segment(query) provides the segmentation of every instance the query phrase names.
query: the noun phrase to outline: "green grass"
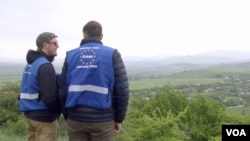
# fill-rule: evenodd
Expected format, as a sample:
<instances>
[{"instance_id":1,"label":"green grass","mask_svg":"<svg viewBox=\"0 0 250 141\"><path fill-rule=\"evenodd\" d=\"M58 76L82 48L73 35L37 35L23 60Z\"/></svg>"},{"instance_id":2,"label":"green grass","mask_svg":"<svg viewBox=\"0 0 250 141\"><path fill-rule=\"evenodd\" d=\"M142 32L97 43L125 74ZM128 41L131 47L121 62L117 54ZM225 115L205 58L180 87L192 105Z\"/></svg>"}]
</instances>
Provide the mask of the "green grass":
<instances>
[{"instance_id":1,"label":"green grass","mask_svg":"<svg viewBox=\"0 0 250 141\"><path fill-rule=\"evenodd\" d=\"M27 141L27 135L14 135L9 131L7 130L9 129L4 128L0 128L0 141ZM59 136L57 140L58 141L68 141L68 136Z\"/></svg>"},{"instance_id":2,"label":"green grass","mask_svg":"<svg viewBox=\"0 0 250 141\"><path fill-rule=\"evenodd\" d=\"M11 134L11 132L4 128L0 128L0 141L27 141L27 137L25 136L19 136Z\"/></svg>"},{"instance_id":3,"label":"green grass","mask_svg":"<svg viewBox=\"0 0 250 141\"><path fill-rule=\"evenodd\" d=\"M235 107L227 108L228 111L234 113L242 114L242 113L250 115L250 107L246 107L245 106L241 107Z\"/></svg>"},{"instance_id":4,"label":"green grass","mask_svg":"<svg viewBox=\"0 0 250 141\"><path fill-rule=\"evenodd\" d=\"M243 73L249 73L249 71L250 73L249 68L235 68L229 67L231 68L224 67L226 68L213 68L207 69L212 73L224 73L228 74Z\"/></svg>"},{"instance_id":5,"label":"green grass","mask_svg":"<svg viewBox=\"0 0 250 141\"><path fill-rule=\"evenodd\" d=\"M133 80L129 82L130 86L131 91L132 90L147 89L151 89L156 87L160 87L168 85L174 86L179 85L187 85L204 84L210 84L218 82L220 82L220 79L212 78L205 78L207 79L201 78L196 78L198 77L192 78L174 78L162 77L164 78L159 78L149 79L151 78L137 80Z\"/></svg>"},{"instance_id":6,"label":"green grass","mask_svg":"<svg viewBox=\"0 0 250 141\"><path fill-rule=\"evenodd\" d=\"M224 67L226 68L217 68L203 69L192 71L193 70L188 71L184 71L179 73L168 75L158 78L144 78L136 80L131 80L129 81L130 87L131 90L146 89L151 89L157 87L161 87L167 85L177 86L178 85L186 85L205 84L214 84L223 81L224 77L227 76L237 76L241 75L242 77L247 76L249 76L250 72L248 68L230 68Z\"/></svg>"}]
</instances>

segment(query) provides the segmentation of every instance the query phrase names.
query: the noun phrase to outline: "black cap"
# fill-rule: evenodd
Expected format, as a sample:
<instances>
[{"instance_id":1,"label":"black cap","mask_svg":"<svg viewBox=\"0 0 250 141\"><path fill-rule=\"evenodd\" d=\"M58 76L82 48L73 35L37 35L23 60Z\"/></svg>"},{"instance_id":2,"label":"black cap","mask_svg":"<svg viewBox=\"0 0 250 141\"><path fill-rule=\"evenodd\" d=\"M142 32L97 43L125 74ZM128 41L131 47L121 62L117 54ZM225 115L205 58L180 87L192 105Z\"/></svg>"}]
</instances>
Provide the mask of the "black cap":
<instances>
[{"instance_id":1,"label":"black cap","mask_svg":"<svg viewBox=\"0 0 250 141\"><path fill-rule=\"evenodd\" d=\"M44 32L40 34L39 34L36 40L36 44L39 50L40 49L41 49L43 45L44 42L48 42L52 39L58 36L53 33L49 32Z\"/></svg>"}]
</instances>

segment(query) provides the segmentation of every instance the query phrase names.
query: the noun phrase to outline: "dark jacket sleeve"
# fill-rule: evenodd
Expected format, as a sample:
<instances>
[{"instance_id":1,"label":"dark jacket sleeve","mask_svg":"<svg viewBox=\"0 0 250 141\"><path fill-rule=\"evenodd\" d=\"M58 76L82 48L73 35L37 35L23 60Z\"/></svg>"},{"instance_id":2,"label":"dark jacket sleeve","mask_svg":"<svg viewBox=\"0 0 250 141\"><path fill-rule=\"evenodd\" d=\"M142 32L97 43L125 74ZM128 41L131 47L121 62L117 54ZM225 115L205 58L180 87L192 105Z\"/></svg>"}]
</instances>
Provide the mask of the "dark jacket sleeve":
<instances>
[{"instance_id":1,"label":"dark jacket sleeve","mask_svg":"<svg viewBox=\"0 0 250 141\"><path fill-rule=\"evenodd\" d=\"M127 110L129 99L129 86L127 74L126 69L120 54L116 49L113 56L114 71L115 73L115 79L114 94L113 101L115 112L115 122L121 123L125 118Z\"/></svg>"},{"instance_id":2,"label":"dark jacket sleeve","mask_svg":"<svg viewBox=\"0 0 250 141\"><path fill-rule=\"evenodd\" d=\"M62 111L62 113L64 117L64 119L67 119L67 114L65 106L66 99L67 97L66 93L67 91L66 80L67 68L66 57L65 60L62 70L60 77L60 82L59 95L60 103Z\"/></svg>"},{"instance_id":3,"label":"dark jacket sleeve","mask_svg":"<svg viewBox=\"0 0 250 141\"><path fill-rule=\"evenodd\" d=\"M40 67L38 71L38 81L40 89L40 97L43 101L47 107L49 111L58 113L59 115L61 111L60 109L60 105L58 97L58 89L57 85L56 74L53 65L49 63L48 63L41 66Z\"/></svg>"}]
</instances>

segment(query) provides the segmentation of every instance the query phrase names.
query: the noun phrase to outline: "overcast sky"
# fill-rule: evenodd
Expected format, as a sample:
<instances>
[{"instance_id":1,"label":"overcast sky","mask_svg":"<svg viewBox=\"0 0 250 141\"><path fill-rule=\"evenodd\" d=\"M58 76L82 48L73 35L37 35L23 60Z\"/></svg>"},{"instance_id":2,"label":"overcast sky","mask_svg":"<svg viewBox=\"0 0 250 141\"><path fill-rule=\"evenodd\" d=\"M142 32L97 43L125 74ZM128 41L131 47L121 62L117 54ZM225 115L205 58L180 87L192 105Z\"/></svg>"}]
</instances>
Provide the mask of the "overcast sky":
<instances>
[{"instance_id":1,"label":"overcast sky","mask_svg":"<svg viewBox=\"0 0 250 141\"><path fill-rule=\"evenodd\" d=\"M106 45L116 48L121 52L122 56L144 56L167 55L189 55L208 51L226 49L250 51L250 0L0 0L0 45L1 53L0 58L13 59L13 58L24 59L28 49L32 49L36 50L35 40L39 33L46 31L53 32L58 35L59 44L58 55L59 58L65 58L65 51L78 47L82 36L82 29L84 24L90 20L94 20L98 21L102 24L104 37L102 41Z\"/></svg>"}]
</instances>

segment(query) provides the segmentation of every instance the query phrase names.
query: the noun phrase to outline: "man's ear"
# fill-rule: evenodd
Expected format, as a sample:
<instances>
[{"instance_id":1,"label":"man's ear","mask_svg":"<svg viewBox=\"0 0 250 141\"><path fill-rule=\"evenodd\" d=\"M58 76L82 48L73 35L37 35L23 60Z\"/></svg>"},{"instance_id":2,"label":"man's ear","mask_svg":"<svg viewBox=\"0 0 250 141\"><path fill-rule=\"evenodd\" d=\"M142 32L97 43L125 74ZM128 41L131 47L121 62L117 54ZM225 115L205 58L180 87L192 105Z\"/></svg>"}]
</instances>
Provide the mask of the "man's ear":
<instances>
[{"instance_id":1,"label":"man's ear","mask_svg":"<svg viewBox=\"0 0 250 141\"><path fill-rule=\"evenodd\" d=\"M47 48L48 48L49 44L45 42L44 41L42 48L40 49Z\"/></svg>"},{"instance_id":2,"label":"man's ear","mask_svg":"<svg viewBox=\"0 0 250 141\"><path fill-rule=\"evenodd\" d=\"M83 34L83 38L88 38L88 36L84 31Z\"/></svg>"},{"instance_id":3,"label":"man's ear","mask_svg":"<svg viewBox=\"0 0 250 141\"><path fill-rule=\"evenodd\" d=\"M102 33L99 39L101 41L103 39L103 35Z\"/></svg>"}]
</instances>

